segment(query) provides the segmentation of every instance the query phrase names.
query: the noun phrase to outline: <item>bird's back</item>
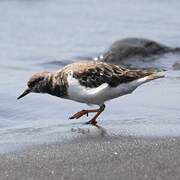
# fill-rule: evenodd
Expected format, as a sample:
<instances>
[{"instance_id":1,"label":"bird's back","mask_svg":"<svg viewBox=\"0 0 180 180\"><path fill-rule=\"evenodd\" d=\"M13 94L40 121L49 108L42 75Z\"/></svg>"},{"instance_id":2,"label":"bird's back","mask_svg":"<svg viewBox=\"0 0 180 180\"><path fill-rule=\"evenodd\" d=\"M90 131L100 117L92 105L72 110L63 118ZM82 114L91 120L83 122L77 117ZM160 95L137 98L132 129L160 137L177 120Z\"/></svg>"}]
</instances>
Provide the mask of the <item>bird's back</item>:
<instances>
[{"instance_id":1,"label":"bird's back","mask_svg":"<svg viewBox=\"0 0 180 180\"><path fill-rule=\"evenodd\" d=\"M91 61L92 62L79 62L68 65L63 68L60 72L62 75L67 77L67 72L71 71L73 75L73 77L77 79L81 85L86 87L93 88L97 87L103 84L103 83L107 83L109 86L114 87L118 86L120 84L130 82L143 77L148 76L156 72L157 71L149 70L141 70L129 69L121 67L117 65Z\"/></svg>"}]
</instances>

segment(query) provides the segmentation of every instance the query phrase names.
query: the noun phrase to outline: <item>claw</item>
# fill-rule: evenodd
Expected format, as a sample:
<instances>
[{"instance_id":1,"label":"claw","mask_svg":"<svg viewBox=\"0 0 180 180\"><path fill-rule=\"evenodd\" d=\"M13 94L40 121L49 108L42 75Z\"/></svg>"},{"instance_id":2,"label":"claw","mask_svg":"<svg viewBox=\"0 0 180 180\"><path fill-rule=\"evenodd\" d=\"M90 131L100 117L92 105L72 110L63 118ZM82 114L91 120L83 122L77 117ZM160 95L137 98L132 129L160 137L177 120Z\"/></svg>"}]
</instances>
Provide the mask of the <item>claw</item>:
<instances>
[{"instance_id":1,"label":"claw","mask_svg":"<svg viewBox=\"0 0 180 180\"><path fill-rule=\"evenodd\" d=\"M86 124L90 124L95 125L97 124L97 121L93 119L87 122L86 123Z\"/></svg>"}]
</instances>

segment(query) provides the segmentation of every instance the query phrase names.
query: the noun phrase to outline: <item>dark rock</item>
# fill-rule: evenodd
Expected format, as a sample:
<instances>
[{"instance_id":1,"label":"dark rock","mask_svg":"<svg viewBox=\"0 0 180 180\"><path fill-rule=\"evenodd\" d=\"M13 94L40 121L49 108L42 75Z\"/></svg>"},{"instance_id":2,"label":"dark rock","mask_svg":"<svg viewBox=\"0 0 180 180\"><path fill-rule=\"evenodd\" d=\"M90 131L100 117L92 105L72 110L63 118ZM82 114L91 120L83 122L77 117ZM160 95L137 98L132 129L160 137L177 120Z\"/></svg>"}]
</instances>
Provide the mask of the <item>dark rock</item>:
<instances>
[{"instance_id":1,"label":"dark rock","mask_svg":"<svg viewBox=\"0 0 180 180\"><path fill-rule=\"evenodd\" d=\"M141 38L127 38L125 39L119 40L113 43L110 47L108 51L104 53L102 60L101 58L100 60L111 63L119 63L124 60L134 58L138 58L142 59L143 58L150 57L153 55L159 55L170 52L180 52L180 48L172 48L154 41L152 40L145 39Z\"/></svg>"},{"instance_id":2,"label":"dark rock","mask_svg":"<svg viewBox=\"0 0 180 180\"><path fill-rule=\"evenodd\" d=\"M180 61L179 61L175 63L174 62L173 69L174 70L180 70Z\"/></svg>"}]
</instances>

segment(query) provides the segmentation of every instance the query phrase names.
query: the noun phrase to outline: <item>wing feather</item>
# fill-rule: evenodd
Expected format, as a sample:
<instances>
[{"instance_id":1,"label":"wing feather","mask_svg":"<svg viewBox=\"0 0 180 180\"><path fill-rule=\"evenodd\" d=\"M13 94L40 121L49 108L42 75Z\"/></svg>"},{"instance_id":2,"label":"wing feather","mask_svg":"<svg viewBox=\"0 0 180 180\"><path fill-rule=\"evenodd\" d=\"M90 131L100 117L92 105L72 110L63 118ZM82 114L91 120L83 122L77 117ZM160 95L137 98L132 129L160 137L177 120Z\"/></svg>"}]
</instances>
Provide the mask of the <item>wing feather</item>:
<instances>
[{"instance_id":1,"label":"wing feather","mask_svg":"<svg viewBox=\"0 0 180 180\"><path fill-rule=\"evenodd\" d=\"M82 62L80 63L76 63L69 65L63 69L67 72L68 69L73 71L73 77L77 79L81 85L91 88L97 87L105 83L112 87L115 87L122 83L126 83L143 77L150 75L154 73L154 71L150 70L137 70L127 69L113 64L109 64L100 62L88 62L84 63Z\"/></svg>"}]
</instances>

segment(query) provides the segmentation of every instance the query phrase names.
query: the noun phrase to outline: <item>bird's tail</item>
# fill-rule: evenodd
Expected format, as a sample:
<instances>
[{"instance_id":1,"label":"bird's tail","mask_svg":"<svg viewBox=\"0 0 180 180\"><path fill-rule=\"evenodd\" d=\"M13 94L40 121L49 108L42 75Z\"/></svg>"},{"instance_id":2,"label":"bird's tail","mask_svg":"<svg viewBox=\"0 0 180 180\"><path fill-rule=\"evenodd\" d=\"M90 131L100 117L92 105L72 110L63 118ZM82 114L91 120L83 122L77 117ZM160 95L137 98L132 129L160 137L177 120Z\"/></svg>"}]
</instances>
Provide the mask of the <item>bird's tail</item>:
<instances>
[{"instance_id":1,"label":"bird's tail","mask_svg":"<svg viewBox=\"0 0 180 180\"><path fill-rule=\"evenodd\" d=\"M147 80L148 81L149 81L160 78L164 78L166 76L162 73L164 72L156 72L158 73L154 73L148 76L146 76Z\"/></svg>"},{"instance_id":2,"label":"bird's tail","mask_svg":"<svg viewBox=\"0 0 180 180\"><path fill-rule=\"evenodd\" d=\"M141 84L148 82L152 80L154 80L160 78L164 78L165 77L163 73L164 72L157 72L153 73L144 77L137 80L138 83Z\"/></svg>"}]
</instances>

